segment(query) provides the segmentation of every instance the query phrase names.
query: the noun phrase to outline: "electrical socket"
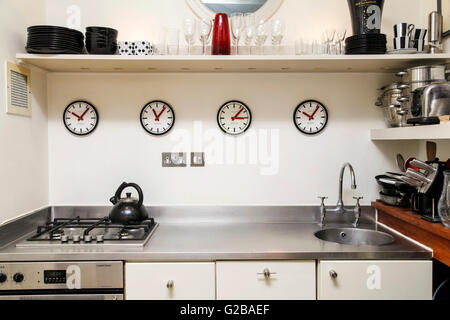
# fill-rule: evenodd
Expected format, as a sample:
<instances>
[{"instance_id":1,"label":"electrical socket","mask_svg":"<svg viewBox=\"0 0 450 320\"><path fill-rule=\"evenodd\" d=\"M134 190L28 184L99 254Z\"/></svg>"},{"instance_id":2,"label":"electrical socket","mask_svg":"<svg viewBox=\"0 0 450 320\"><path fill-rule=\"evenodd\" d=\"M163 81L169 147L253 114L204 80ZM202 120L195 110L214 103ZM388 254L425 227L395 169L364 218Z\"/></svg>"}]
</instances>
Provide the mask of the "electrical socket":
<instances>
[{"instance_id":1,"label":"electrical socket","mask_svg":"<svg viewBox=\"0 0 450 320\"><path fill-rule=\"evenodd\" d=\"M180 152L176 153L162 153L162 167L187 167L187 157L186 153Z\"/></svg>"},{"instance_id":2,"label":"electrical socket","mask_svg":"<svg viewBox=\"0 0 450 320\"><path fill-rule=\"evenodd\" d=\"M204 152L191 152L191 167L204 167L205 165L205 156Z\"/></svg>"}]
</instances>

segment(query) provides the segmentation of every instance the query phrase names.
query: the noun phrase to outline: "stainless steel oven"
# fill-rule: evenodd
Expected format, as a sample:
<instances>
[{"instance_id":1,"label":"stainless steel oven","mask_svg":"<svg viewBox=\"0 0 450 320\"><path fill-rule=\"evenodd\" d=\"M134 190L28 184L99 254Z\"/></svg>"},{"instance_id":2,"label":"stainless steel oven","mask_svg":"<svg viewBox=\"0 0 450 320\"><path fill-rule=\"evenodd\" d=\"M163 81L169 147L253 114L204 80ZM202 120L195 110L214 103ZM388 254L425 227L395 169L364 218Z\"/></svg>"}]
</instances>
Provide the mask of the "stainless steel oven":
<instances>
[{"instance_id":1,"label":"stainless steel oven","mask_svg":"<svg viewBox=\"0 0 450 320\"><path fill-rule=\"evenodd\" d=\"M123 300L124 296L123 262L119 261L98 261L94 262L36 262L0 263L0 300Z\"/></svg>"}]
</instances>

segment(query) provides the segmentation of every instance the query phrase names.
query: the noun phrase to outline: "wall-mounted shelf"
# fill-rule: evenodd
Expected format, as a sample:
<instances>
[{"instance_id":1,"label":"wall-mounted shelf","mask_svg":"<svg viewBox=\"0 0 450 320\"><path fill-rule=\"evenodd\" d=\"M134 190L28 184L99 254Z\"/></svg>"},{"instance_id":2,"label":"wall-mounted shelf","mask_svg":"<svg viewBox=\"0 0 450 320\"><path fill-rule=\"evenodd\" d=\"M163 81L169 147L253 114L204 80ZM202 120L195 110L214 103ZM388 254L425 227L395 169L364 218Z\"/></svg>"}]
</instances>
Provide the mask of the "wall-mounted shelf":
<instances>
[{"instance_id":1,"label":"wall-mounted shelf","mask_svg":"<svg viewBox=\"0 0 450 320\"><path fill-rule=\"evenodd\" d=\"M397 140L445 140L450 139L450 122L445 124L435 125L421 126L409 127L397 128L375 129L371 130L371 140L375 141L380 140L389 140L393 141Z\"/></svg>"},{"instance_id":2,"label":"wall-mounted shelf","mask_svg":"<svg viewBox=\"0 0 450 320\"><path fill-rule=\"evenodd\" d=\"M450 63L450 53L432 55L426 54L404 55L327 55L317 56L305 55L259 56L254 55L250 56L149 56L145 57L112 55L113 56L95 55L49 55L17 54L16 58L24 63L36 66L50 72L135 72L150 73L173 72L252 72L256 73L261 72L365 72L388 73L399 71L409 66L415 66L419 64L440 63Z\"/></svg>"}]
</instances>

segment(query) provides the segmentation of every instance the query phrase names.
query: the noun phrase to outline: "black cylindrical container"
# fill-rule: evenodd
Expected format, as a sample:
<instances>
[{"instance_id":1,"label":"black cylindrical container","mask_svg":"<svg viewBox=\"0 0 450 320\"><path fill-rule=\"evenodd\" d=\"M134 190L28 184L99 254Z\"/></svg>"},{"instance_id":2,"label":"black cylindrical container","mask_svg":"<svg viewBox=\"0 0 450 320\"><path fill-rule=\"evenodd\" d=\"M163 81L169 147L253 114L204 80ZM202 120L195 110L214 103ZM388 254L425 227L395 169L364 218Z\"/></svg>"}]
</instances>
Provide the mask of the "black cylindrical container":
<instances>
[{"instance_id":1,"label":"black cylindrical container","mask_svg":"<svg viewBox=\"0 0 450 320\"><path fill-rule=\"evenodd\" d=\"M353 33L354 35L374 33L380 33L381 28L382 12L384 4L384 0L348 0L348 3L352 20Z\"/></svg>"}]
</instances>

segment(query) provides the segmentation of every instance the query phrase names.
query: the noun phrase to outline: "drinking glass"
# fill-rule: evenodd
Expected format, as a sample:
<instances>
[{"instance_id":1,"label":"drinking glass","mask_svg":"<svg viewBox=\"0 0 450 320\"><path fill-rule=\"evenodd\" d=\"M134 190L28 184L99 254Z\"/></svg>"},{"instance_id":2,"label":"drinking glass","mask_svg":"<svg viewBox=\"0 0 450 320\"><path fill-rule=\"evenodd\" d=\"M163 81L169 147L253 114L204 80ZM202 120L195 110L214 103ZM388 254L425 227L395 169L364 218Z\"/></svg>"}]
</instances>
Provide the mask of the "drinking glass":
<instances>
[{"instance_id":1,"label":"drinking glass","mask_svg":"<svg viewBox=\"0 0 450 320\"><path fill-rule=\"evenodd\" d=\"M179 53L179 29L177 28L168 28L166 32L166 54L171 55L178 55Z\"/></svg>"},{"instance_id":2,"label":"drinking glass","mask_svg":"<svg viewBox=\"0 0 450 320\"><path fill-rule=\"evenodd\" d=\"M188 53L190 56L191 52L191 47L192 45L195 41L194 36L195 38L196 26L196 21L191 18L187 18L183 20L183 31L187 45L188 45Z\"/></svg>"},{"instance_id":3,"label":"drinking glass","mask_svg":"<svg viewBox=\"0 0 450 320\"><path fill-rule=\"evenodd\" d=\"M295 51L296 55L310 55L314 53L314 40L302 39L300 38L295 41Z\"/></svg>"},{"instance_id":4,"label":"drinking glass","mask_svg":"<svg viewBox=\"0 0 450 320\"><path fill-rule=\"evenodd\" d=\"M324 35L327 46L326 52L327 54L331 54L331 45L334 39L336 32L334 29L328 29L324 31Z\"/></svg>"},{"instance_id":5,"label":"drinking glass","mask_svg":"<svg viewBox=\"0 0 450 320\"><path fill-rule=\"evenodd\" d=\"M450 228L450 170L446 170L445 172L444 170L444 182L441 196L438 203L438 213L441 219L442 223L445 227Z\"/></svg>"},{"instance_id":6,"label":"drinking glass","mask_svg":"<svg viewBox=\"0 0 450 320\"><path fill-rule=\"evenodd\" d=\"M336 40L338 43L338 54L345 54L344 49L344 43L346 35L346 29L339 31L336 32Z\"/></svg>"},{"instance_id":7,"label":"drinking glass","mask_svg":"<svg viewBox=\"0 0 450 320\"><path fill-rule=\"evenodd\" d=\"M231 29L234 43L236 48L236 55L240 54L239 53L239 43L242 33L244 24L243 21L243 13L232 13L230 16L231 25Z\"/></svg>"},{"instance_id":8,"label":"drinking glass","mask_svg":"<svg viewBox=\"0 0 450 320\"><path fill-rule=\"evenodd\" d=\"M245 37L245 43L249 48L249 53L251 53L251 45L252 41L255 36L255 15L251 13L246 13L244 16Z\"/></svg>"},{"instance_id":9,"label":"drinking glass","mask_svg":"<svg viewBox=\"0 0 450 320\"><path fill-rule=\"evenodd\" d=\"M280 45L284 36L285 29L285 25L283 21L279 19L273 19L271 25L271 29L272 45L276 47L276 53L279 54L280 52Z\"/></svg>"},{"instance_id":10,"label":"drinking glass","mask_svg":"<svg viewBox=\"0 0 450 320\"><path fill-rule=\"evenodd\" d=\"M263 55L264 53L264 45L268 37L268 32L269 34L267 22L263 20L259 20L256 27L256 34L255 41L256 45L260 47L260 54Z\"/></svg>"},{"instance_id":11,"label":"drinking glass","mask_svg":"<svg viewBox=\"0 0 450 320\"><path fill-rule=\"evenodd\" d=\"M203 55L206 55L206 47L209 41L211 35L212 29L213 21L206 19L202 19L198 25L199 27L199 34L200 40L202 44L202 51Z\"/></svg>"}]
</instances>

